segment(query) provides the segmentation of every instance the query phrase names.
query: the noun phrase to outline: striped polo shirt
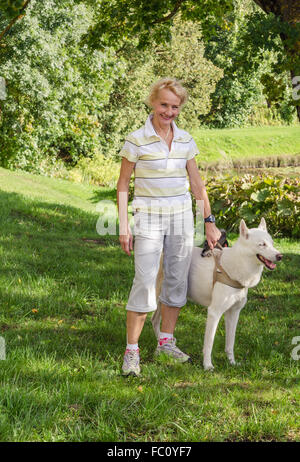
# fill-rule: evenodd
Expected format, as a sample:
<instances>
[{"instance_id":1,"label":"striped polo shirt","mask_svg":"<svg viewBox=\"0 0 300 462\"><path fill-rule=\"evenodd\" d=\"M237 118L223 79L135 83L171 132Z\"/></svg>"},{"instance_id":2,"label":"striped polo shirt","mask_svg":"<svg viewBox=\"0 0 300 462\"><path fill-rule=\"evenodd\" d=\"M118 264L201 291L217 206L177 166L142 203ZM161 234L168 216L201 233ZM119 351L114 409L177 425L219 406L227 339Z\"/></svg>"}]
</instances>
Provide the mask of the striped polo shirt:
<instances>
[{"instance_id":1,"label":"striped polo shirt","mask_svg":"<svg viewBox=\"0 0 300 462\"><path fill-rule=\"evenodd\" d=\"M177 213L191 209L192 205L191 197L189 191L189 184L186 167L186 162L199 153L199 151L194 140L190 134L185 131L178 128L174 122L172 122L173 132L173 139L170 151L166 142L156 133L151 121L154 114L150 114L144 126L128 135L120 154L131 162L135 162L134 173L135 177L134 186L134 198L132 204L132 210L150 213Z\"/></svg>"}]
</instances>

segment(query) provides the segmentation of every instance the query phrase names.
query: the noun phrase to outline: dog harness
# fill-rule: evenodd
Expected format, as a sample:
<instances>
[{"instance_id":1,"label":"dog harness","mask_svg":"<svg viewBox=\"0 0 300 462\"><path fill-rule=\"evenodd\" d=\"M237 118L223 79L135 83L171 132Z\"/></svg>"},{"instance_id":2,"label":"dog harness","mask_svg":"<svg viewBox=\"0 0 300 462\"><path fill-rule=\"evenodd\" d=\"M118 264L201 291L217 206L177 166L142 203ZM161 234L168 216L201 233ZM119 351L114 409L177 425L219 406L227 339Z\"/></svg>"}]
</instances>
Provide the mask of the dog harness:
<instances>
[{"instance_id":1,"label":"dog harness","mask_svg":"<svg viewBox=\"0 0 300 462\"><path fill-rule=\"evenodd\" d=\"M221 265L220 263L220 259L222 254L222 252L218 253L218 255L213 254L213 256L215 260L215 265L213 275L213 287L217 281L218 282L219 282L234 288L241 289L245 287L245 286L239 283L238 281L231 279L224 269Z\"/></svg>"}]
</instances>

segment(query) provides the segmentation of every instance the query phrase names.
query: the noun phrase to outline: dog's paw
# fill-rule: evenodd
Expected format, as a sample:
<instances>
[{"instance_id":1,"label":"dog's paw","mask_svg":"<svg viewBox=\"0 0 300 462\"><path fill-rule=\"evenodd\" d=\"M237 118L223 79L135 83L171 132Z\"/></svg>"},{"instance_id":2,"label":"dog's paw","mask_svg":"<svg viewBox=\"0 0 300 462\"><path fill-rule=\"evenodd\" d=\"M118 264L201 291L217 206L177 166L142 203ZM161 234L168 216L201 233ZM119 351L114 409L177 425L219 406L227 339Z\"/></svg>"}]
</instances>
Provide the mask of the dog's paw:
<instances>
[{"instance_id":1,"label":"dog's paw","mask_svg":"<svg viewBox=\"0 0 300 462\"><path fill-rule=\"evenodd\" d=\"M234 361L236 360L229 359L229 361L230 365L234 367L238 367L242 365L242 363L240 362Z\"/></svg>"},{"instance_id":2,"label":"dog's paw","mask_svg":"<svg viewBox=\"0 0 300 462\"><path fill-rule=\"evenodd\" d=\"M214 370L214 366L211 364L204 364L203 366L205 371L212 371Z\"/></svg>"},{"instance_id":3,"label":"dog's paw","mask_svg":"<svg viewBox=\"0 0 300 462\"><path fill-rule=\"evenodd\" d=\"M235 365L236 364L234 356L232 353L226 353L227 357L228 360L231 365Z\"/></svg>"}]
</instances>

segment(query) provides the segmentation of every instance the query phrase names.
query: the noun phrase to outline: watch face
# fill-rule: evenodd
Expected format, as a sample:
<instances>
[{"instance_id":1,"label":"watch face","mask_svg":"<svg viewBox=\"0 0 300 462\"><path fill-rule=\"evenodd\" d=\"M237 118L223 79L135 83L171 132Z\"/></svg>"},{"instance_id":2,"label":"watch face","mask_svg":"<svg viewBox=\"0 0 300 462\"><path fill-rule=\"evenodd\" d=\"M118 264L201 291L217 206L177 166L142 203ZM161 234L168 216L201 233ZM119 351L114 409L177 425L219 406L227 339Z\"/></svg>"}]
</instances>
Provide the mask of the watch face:
<instances>
[{"instance_id":1,"label":"watch face","mask_svg":"<svg viewBox=\"0 0 300 462\"><path fill-rule=\"evenodd\" d=\"M215 223L215 219L214 215L212 215L208 216L205 220L205 222L208 222Z\"/></svg>"}]
</instances>

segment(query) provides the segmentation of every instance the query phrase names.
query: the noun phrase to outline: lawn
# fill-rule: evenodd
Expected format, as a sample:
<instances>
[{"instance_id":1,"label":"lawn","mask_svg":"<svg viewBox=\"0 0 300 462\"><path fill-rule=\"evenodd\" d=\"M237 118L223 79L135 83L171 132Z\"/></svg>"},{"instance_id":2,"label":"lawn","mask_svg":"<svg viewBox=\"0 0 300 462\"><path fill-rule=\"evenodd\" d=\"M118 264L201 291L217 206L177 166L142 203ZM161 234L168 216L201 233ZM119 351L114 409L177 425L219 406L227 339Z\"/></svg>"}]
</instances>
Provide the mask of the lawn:
<instances>
[{"instance_id":1,"label":"lawn","mask_svg":"<svg viewBox=\"0 0 300 462\"><path fill-rule=\"evenodd\" d=\"M229 129L202 129L194 130L192 133L200 151L202 162L209 162L226 159L242 159L259 157L276 155L295 154L300 154L300 127L298 125L286 127L272 126Z\"/></svg>"},{"instance_id":2,"label":"lawn","mask_svg":"<svg viewBox=\"0 0 300 462\"><path fill-rule=\"evenodd\" d=\"M241 363L239 367L229 366L224 353L225 332L223 320L217 332L213 354L215 372L207 373L202 368L202 349L206 315L205 309L190 303L182 311L176 332L179 347L191 354L194 364L178 365L155 361L153 354L156 344L149 319L140 338L143 377L125 379L120 374L126 336L125 323L125 306L134 273L133 259L121 251L117 236L99 236L96 231L97 218L96 205L102 199L115 200L115 191L22 173L13 173L0 168L1 232L0 250L2 264L0 280L1 299L0 330L6 344L6 359L0 362L0 441L7 441L236 441L300 441L299 420L299 362L291 357L293 338L300 335L299 307L300 244L292 239L275 239L275 245L285 256L274 272L264 271L261 283L249 292L249 301L241 314L236 341L236 359ZM229 235L231 245L237 236Z\"/></svg>"}]
</instances>

